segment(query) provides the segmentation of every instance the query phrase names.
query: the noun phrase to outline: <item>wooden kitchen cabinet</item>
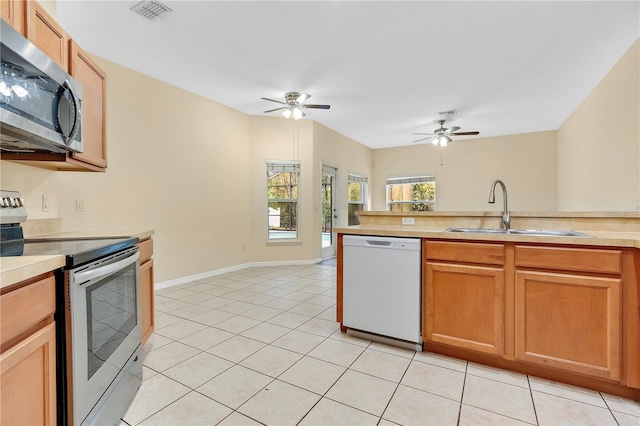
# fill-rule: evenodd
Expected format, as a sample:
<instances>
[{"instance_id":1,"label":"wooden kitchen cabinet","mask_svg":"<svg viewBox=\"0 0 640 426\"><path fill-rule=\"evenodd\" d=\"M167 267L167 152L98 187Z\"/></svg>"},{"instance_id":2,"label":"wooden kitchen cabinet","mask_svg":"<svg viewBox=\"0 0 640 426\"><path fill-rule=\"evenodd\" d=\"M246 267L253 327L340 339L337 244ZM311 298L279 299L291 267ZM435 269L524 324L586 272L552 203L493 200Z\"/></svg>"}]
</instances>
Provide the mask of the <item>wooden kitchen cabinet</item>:
<instances>
[{"instance_id":1,"label":"wooden kitchen cabinet","mask_svg":"<svg viewBox=\"0 0 640 426\"><path fill-rule=\"evenodd\" d=\"M504 355L504 296L505 274L503 265L504 261L504 246L500 244L475 244L452 242L435 242L427 241L423 244L426 260L423 279L423 341L434 342L494 355Z\"/></svg>"},{"instance_id":2,"label":"wooden kitchen cabinet","mask_svg":"<svg viewBox=\"0 0 640 426\"><path fill-rule=\"evenodd\" d=\"M154 289L153 260L151 259L153 252L153 240L150 238L140 242L140 286L141 308L141 317L142 339L143 344L148 340L154 329Z\"/></svg>"},{"instance_id":3,"label":"wooden kitchen cabinet","mask_svg":"<svg viewBox=\"0 0 640 426\"><path fill-rule=\"evenodd\" d=\"M515 251L516 274L515 283L515 357L519 360L617 381L621 379L622 321L622 257L620 250L581 249L552 247L516 246Z\"/></svg>"},{"instance_id":4,"label":"wooden kitchen cabinet","mask_svg":"<svg viewBox=\"0 0 640 426\"><path fill-rule=\"evenodd\" d=\"M0 296L1 338L0 367L2 408L0 412L0 425L47 425L56 423L56 340L55 323L53 317L55 310L55 280L52 273L5 288Z\"/></svg>"},{"instance_id":5,"label":"wooden kitchen cabinet","mask_svg":"<svg viewBox=\"0 0 640 426\"><path fill-rule=\"evenodd\" d=\"M57 64L67 72L69 68L68 59L68 51L69 37L62 27L51 17L37 1L26 1L26 33L28 39L48 56Z\"/></svg>"},{"instance_id":6,"label":"wooden kitchen cabinet","mask_svg":"<svg viewBox=\"0 0 640 426\"><path fill-rule=\"evenodd\" d=\"M70 75L81 83L83 90L82 128L84 149L83 153L73 153L69 154L74 163L78 161L104 169L107 165L106 138L106 74L77 44L73 39L69 42L70 52Z\"/></svg>"},{"instance_id":7,"label":"wooden kitchen cabinet","mask_svg":"<svg viewBox=\"0 0 640 426\"><path fill-rule=\"evenodd\" d=\"M26 0L0 0L0 18L1 18L24 36L26 36L25 21L25 12Z\"/></svg>"}]
</instances>

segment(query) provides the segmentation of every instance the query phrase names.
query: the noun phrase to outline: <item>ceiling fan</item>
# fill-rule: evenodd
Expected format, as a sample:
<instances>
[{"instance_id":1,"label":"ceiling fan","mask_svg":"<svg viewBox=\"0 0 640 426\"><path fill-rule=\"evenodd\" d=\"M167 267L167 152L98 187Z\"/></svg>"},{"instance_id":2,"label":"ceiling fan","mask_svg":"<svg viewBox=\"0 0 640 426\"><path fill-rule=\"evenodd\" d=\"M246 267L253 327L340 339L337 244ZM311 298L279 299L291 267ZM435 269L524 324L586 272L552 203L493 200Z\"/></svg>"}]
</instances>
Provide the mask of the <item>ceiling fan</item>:
<instances>
[{"instance_id":1,"label":"ceiling fan","mask_svg":"<svg viewBox=\"0 0 640 426\"><path fill-rule=\"evenodd\" d=\"M438 128L432 133L412 133L415 135L428 135L427 137L416 140L411 143L415 143L430 139L434 139L431 142L435 145L445 146L452 141L451 136L456 136L477 135L480 133L477 131L463 132L456 132L461 128L457 126L453 126L449 128L444 128L445 120L438 120L437 123L440 124L440 128Z\"/></svg>"},{"instance_id":2,"label":"ceiling fan","mask_svg":"<svg viewBox=\"0 0 640 426\"><path fill-rule=\"evenodd\" d=\"M292 92L285 93L285 102L262 97L261 99L284 105L285 106L265 111L263 113L269 113L277 111L283 111L283 115L287 118L291 117L292 114L295 120L305 117L304 109L308 108L317 109L330 109L330 105L312 104L305 104L305 102L312 96L306 93Z\"/></svg>"}]
</instances>

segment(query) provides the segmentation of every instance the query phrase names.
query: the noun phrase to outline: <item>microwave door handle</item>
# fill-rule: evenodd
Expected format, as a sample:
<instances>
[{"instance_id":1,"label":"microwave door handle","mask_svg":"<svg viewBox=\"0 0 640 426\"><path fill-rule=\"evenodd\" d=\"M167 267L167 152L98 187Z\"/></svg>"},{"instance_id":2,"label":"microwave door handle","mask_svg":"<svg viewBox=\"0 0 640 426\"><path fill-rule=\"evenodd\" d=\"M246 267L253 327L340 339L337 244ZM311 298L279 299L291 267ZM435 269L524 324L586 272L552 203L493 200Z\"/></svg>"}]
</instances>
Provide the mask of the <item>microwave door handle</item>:
<instances>
[{"instance_id":1,"label":"microwave door handle","mask_svg":"<svg viewBox=\"0 0 640 426\"><path fill-rule=\"evenodd\" d=\"M119 261L100 267L81 272L75 274L75 281L85 283L89 281L109 275L122 269L136 262L139 258L139 251L136 251L135 253L128 257Z\"/></svg>"},{"instance_id":2,"label":"microwave door handle","mask_svg":"<svg viewBox=\"0 0 640 426\"><path fill-rule=\"evenodd\" d=\"M65 138L65 143L67 146L71 144L75 137L79 129L80 115L80 107L78 99L74 90L68 80L64 80L63 87L67 88L71 94L72 99L74 104L75 113L75 117L73 126L69 136Z\"/></svg>"}]
</instances>

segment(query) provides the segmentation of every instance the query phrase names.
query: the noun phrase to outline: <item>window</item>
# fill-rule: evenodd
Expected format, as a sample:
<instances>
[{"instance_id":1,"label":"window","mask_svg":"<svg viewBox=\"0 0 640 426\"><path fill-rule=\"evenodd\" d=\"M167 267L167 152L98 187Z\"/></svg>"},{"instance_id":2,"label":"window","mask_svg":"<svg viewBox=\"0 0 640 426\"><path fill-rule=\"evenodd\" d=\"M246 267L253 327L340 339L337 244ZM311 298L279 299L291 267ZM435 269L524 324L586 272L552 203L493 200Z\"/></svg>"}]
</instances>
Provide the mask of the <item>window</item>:
<instances>
[{"instance_id":1,"label":"window","mask_svg":"<svg viewBox=\"0 0 640 426\"><path fill-rule=\"evenodd\" d=\"M406 212L415 211L435 211L435 176L419 176L417 177L388 178L386 182L387 206L388 211Z\"/></svg>"},{"instance_id":2,"label":"window","mask_svg":"<svg viewBox=\"0 0 640 426\"><path fill-rule=\"evenodd\" d=\"M300 167L299 163L285 162L267 162L267 187L268 209L268 239L293 239L298 238L298 190Z\"/></svg>"},{"instance_id":3,"label":"window","mask_svg":"<svg viewBox=\"0 0 640 426\"><path fill-rule=\"evenodd\" d=\"M348 174L348 226L360 224L359 217L355 215L357 211L363 211L365 206L366 190L368 179L367 177L352 174Z\"/></svg>"}]
</instances>

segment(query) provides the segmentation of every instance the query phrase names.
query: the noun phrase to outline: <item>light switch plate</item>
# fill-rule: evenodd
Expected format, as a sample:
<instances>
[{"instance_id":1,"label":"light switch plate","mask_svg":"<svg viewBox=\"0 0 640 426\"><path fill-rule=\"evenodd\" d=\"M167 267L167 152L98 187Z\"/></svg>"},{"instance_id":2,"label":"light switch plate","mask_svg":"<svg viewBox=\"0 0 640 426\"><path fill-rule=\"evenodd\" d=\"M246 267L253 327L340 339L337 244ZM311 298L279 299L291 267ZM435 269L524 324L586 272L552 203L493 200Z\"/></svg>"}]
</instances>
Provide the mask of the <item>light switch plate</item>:
<instances>
[{"instance_id":1,"label":"light switch plate","mask_svg":"<svg viewBox=\"0 0 640 426\"><path fill-rule=\"evenodd\" d=\"M402 218L402 225L415 225L415 219L411 217L406 217Z\"/></svg>"}]
</instances>

